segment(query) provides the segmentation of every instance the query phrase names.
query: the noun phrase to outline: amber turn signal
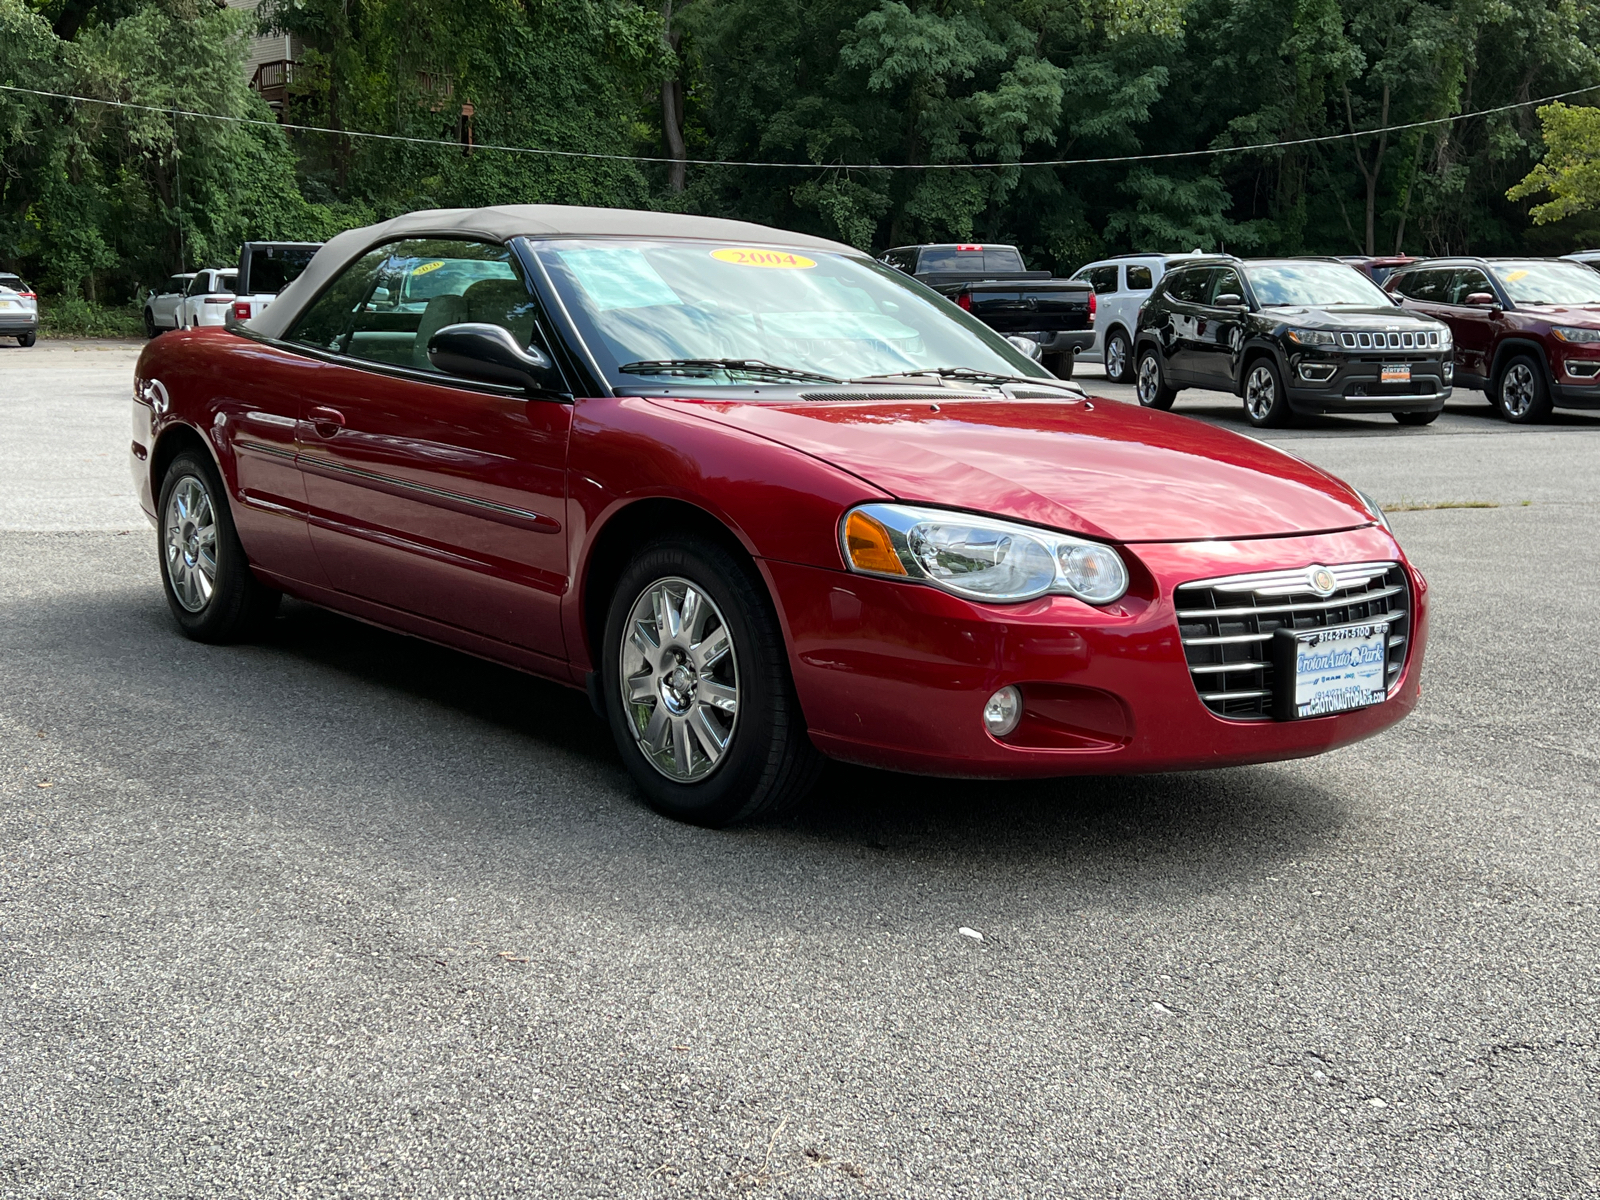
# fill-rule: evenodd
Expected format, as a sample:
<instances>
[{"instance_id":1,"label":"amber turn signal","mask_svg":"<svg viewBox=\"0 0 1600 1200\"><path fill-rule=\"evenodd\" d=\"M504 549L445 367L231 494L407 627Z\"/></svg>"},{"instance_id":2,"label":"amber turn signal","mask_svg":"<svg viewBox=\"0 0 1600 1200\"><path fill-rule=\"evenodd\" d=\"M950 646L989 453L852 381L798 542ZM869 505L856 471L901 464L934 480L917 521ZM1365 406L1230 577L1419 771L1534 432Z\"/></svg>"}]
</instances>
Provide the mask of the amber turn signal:
<instances>
[{"instance_id":1,"label":"amber turn signal","mask_svg":"<svg viewBox=\"0 0 1600 1200\"><path fill-rule=\"evenodd\" d=\"M883 574L907 575L907 571L892 547L888 530L877 520L857 510L849 515L845 529L846 548L852 565L857 569Z\"/></svg>"}]
</instances>

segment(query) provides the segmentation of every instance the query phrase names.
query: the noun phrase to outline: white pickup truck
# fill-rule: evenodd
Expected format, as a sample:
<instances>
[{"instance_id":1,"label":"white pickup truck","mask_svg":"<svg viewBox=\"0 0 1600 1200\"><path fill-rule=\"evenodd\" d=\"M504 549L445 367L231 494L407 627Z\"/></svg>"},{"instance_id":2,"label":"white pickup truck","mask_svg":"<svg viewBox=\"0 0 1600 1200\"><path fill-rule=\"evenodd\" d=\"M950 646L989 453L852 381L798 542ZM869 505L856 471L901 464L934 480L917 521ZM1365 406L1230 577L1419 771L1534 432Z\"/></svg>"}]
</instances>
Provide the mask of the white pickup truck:
<instances>
[{"instance_id":1,"label":"white pickup truck","mask_svg":"<svg viewBox=\"0 0 1600 1200\"><path fill-rule=\"evenodd\" d=\"M285 287L302 272L322 243L296 242L245 242L242 247L236 282L236 293L225 323L232 325L245 322L262 313Z\"/></svg>"}]
</instances>

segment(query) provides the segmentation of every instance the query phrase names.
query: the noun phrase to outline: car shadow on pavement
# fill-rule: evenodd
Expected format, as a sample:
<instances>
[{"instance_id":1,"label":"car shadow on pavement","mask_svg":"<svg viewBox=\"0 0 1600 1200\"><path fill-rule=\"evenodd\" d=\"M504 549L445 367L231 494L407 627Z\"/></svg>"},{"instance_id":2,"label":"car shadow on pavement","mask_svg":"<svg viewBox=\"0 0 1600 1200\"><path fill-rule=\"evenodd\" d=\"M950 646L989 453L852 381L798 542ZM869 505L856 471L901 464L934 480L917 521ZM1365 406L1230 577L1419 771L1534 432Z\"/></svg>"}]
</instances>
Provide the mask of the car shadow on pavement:
<instances>
[{"instance_id":1,"label":"car shadow on pavement","mask_svg":"<svg viewBox=\"0 0 1600 1200\"><path fill-rule=\"evenodd\" d=\"M1027 781L934 779L830 763L811 798L793 814L722 833L673 827L677 833L706 852L720 839L736 838L742 853L780 863L797 852L823 863L842 853L869 860L915 860L922 872L1043 869L1048 872L1089 870L1108 879L1153 874L1197 885L1307 854L1312 846L1335 836L1349 817L1345 803L1292 768L1278 765L1150 776L1089 776ZM574 756L618 781L618 803L609 806L609 821L623 827L666 820L649 811L623 771L608 728L594 715L582 693L430 643L375 628L312 606L288 601L267 644L305 663L457 712L529 740L530 764L540 746ZM546 808L537 820L562 819Z\"/></svg>"}]
</instances>

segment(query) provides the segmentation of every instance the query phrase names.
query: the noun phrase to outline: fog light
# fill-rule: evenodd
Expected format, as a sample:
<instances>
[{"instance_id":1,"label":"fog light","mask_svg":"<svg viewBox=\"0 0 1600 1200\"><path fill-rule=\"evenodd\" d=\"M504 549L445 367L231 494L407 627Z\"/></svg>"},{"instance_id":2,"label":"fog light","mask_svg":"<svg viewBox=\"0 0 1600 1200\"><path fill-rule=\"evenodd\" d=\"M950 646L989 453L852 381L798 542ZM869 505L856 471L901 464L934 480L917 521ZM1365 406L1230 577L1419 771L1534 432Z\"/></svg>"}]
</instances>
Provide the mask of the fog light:
<instances>
[{"instance_id":1,"label":"fog light","mask_svg":"<svg viewBox=\"0 0 1600 1200\"><path fill-rule=\"evenodd\" d=\"M1453 380L1453 362L1448 362L1443 365L1443 378L1447 384Z\"/></svg>"},{"instance_id":2,"label":"fog light","mask_svg":"<svg viewBox=\"0 0 1600 1200\"><path fill-rule=\"evenodd\" d=\"M1020 691L1017 687L1009 685L995 692L986 702L983 712L984 723L989 732L996 737L1004 737L1015 730L1020 721L1022 713L1022 699Z\"/></svg>"}]
</instances>

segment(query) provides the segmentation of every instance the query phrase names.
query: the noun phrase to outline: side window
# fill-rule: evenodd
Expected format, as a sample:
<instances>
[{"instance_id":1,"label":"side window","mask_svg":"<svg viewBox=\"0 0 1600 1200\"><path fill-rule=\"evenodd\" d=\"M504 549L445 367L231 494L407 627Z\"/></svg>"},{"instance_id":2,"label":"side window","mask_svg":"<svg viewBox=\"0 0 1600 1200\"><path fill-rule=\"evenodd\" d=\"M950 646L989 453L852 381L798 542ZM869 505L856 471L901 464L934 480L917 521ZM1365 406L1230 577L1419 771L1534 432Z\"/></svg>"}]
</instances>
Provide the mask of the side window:
<instances>
[{"instance_id":1,"label":"side window","mask_svg":"<svg viewBox=\"0 0 1600 1200\"><path fill-rule=\"evenodd\" d=\"M210 277L208 272L198 272L189 281L184 293L187 296L203 295L206 290Z\"/></svg>"},{"instance_id":2,"label":"side window","mask_svg":"<svg viewBox=\"0 0 1600 1200\"><path fill-rule=\"evenodd\" d=\"M1152 270L1147 266L1128 265L1126 269L1126 286L1128 291L1149 291L1153 288Z\"/></svg>"},{"instance_id":3,"label":"side window","mask_svg":"<svg viewBox=\"0 0 1600 1200\"><path fill-rule=\"evenodd\" d=\"M223 274L217 276L213 290L216 294L236 294L236 288L237 274Z\"/></svg>"},{"instance_id":4,"label":"side window","mask_svg":"<svg viewBox=\"0 0 1600 1200\"><path fill-rule=\"evenodd\" d=\"M1236 270L1225 267L1214 272L1213 279L1207 295L1206 302L1215 306L1220 296L1231 295L1243 298L1244 289L1240 276Z\"/></svg>"},{"instance_id":5,"label":"side window","mask_svg":"<svg viewBox=\"0 0 1600 1200\"><path fill-rule=\"evenodd\" d=\"M1204 303L1208 293L1208 286L1212 273L1210 268L1191 268L1167 275L1164 281L1164 292L1174 300L1185 303L1198 304Z\"/></svg>"},{"instance_id":6,"label":"side window","mask_svg":"<svg viewBox=\"0 0 1600 1200\"><path fill-rule=\"evenodd\" d=\"M1093 268L1087 272L1088 279L1097 295L1116 291L1117 273L1117 267L1112 265Z\"/></svg>"},{"instance_id":7,"label":"side window","mask_svg":"<svg viewBox=\"0 0 1600 1200\"><path fill-rule=\"evenodd\" d=\"M1448 279L1451 273L1434 270L1422 270L1408 273L1401 278L1395 289L1402 294L1413 299L1425 302L1444 302L1443 285Z\"/></svg>"},{"instance_id":8,"label":"side window","mask_svg":"<svg viewBox=\"0 0 1600 1200\"><path fill-rule=\"evenodd\" d=\"M429 371L434 370L427 356L428 339L448 325L470 322L494 323L508 329L522 346L533 343L536 331L536 306L508 247L463 241L407 240L380 246L347 268L303 315L289 336L290 341L370 361Z\"/></svg>"},{"instance_id":9,"label":"side window","mask_svg":"<svg viewBox=\"0 0 1600 1200\"><path fill-rule=\"evenodd\" d=\"M1468 302L1467 298L1474 293L1485 293L1494 294L1494 290L1484 272L1475 268L1466 268L1455 272L1450 282L1445 302L1456 306L1465 306Z\"/></svg>"},{"instance_id":10,"label":"side window","mask_svg":"<svg viewBox=\"0 0 1600 1200\"><path fill-rule=\"evenodd\" d=\"M984 271L1003 272L1021 272L1026 269L1019 251L1013 247L985 247L983 251L983 267Z\"/></svg>"}]
</instances>

